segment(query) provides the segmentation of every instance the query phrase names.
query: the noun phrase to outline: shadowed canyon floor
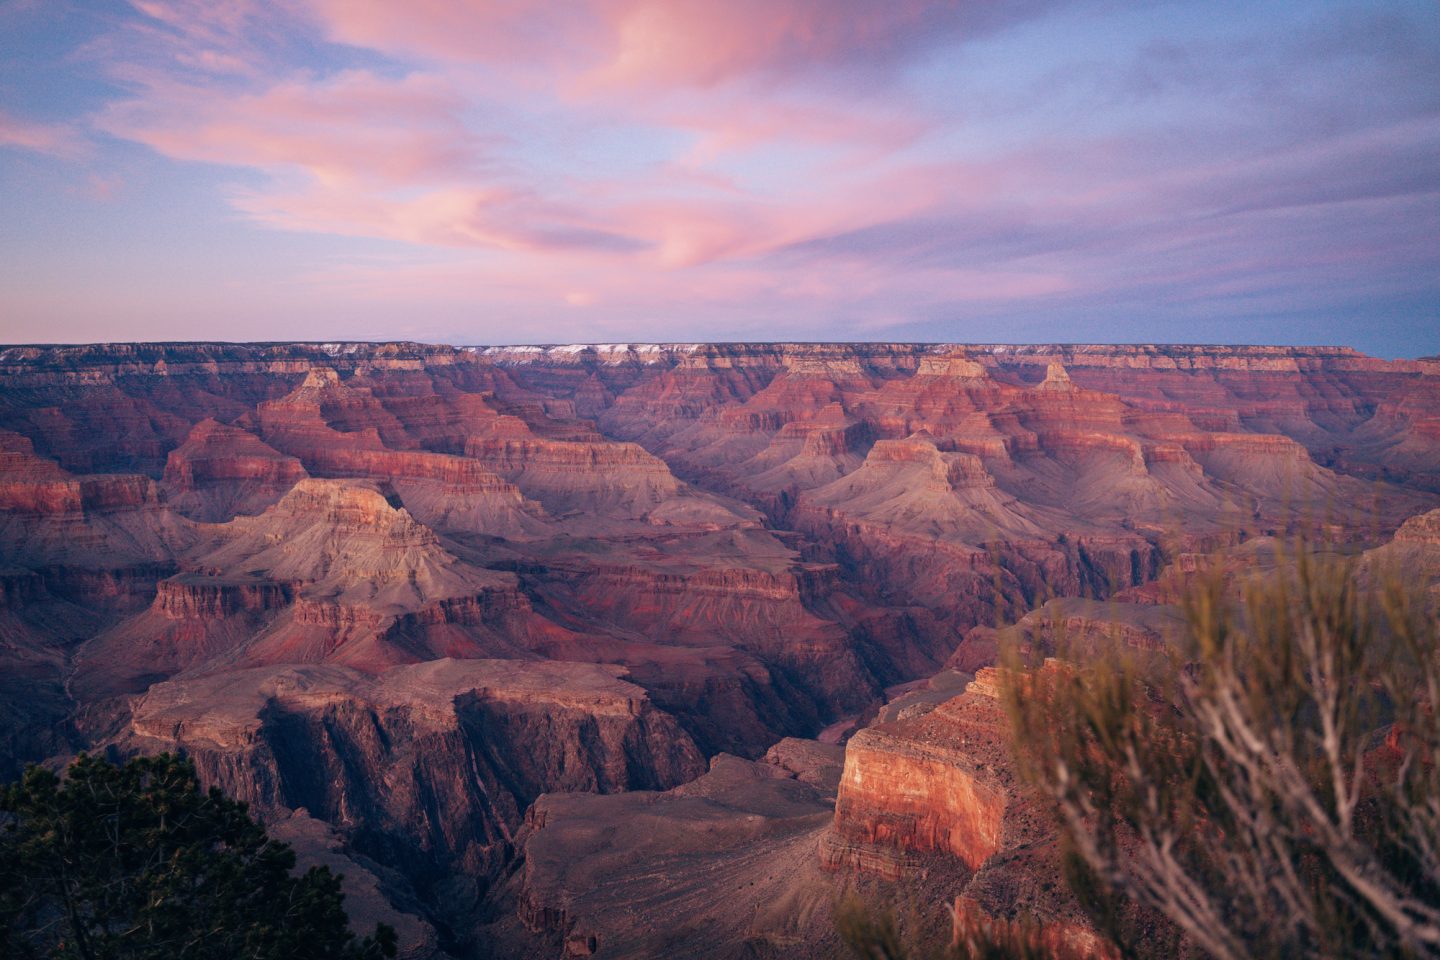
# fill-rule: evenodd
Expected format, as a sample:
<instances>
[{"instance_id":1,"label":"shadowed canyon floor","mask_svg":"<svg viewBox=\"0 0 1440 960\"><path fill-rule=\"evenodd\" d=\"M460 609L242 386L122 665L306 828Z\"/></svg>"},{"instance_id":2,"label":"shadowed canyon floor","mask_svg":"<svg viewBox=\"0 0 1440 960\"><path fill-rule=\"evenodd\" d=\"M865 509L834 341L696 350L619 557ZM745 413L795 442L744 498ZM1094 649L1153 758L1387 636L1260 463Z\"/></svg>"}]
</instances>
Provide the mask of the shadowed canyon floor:
<instances>
[{"instance_id":1,"label":"shadowed canyon floor","mask_svg":"<svg viewBox=\"0 0 1440 960\"><path fill-rule=\"evenodd\" d=\"M835 957L833 905L845 888L921 903L925 929L946 937L951 912L1039 919L1060 955L1108 955L1060 884L1054 836L1014 775L992 669L1004 641L1044 654L1110 644L1158 654L1180 630L1179 591L1200 570L1259 570L1290 535L1440 585L1440 359L1384 362L1343 348L846 344L728 344L470 348L360 344L132 344L0 347L0 774L82 750L186 751L209 781L252 804L306 859L342 870L356 915L396 924L407 957Z\"/></svg>"}]
</instances>

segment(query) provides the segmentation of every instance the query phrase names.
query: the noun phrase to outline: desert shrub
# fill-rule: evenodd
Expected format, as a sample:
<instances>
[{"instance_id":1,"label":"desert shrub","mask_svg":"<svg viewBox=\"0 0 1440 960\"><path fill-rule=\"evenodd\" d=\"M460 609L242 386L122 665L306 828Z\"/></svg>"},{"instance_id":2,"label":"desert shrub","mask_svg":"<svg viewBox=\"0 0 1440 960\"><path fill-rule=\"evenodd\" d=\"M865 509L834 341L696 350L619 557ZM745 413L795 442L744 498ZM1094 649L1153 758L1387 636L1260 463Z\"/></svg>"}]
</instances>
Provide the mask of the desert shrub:
<instances>
[{"instance_id":1,"label":"desert shrub","mask_svg":"<svg viewBox=\"0 0 1440 960\"><path fill-rule=\"evenodd\" d=\"M1218 576L1192 587L1185 601L1187 642L1170 657L1141 663L1120 649L1086 662L1027 664L1011 652L1003 692L1024 774L1052 801L1068 850L1070 883L1098 925L1132 955L1146 955L1146 944L1125 921L1135 903L1168 918L1198 951L1219 958L1440 956L1440 724L1433 706L1440 701L1440 628L1398 577L1377 585L1347 564L1296 551L1270 576L1253 581L1238 594Z\"/></svg>"},{"instance_id":2,"label":"desert shrub","mask_svg":"<svg viewBox=\"0 0 1440 960\"><path fill-rule=\"evenodd\" d=\"M1026 920L988 923L963 916L956 917L950 938L916 935L915 928L925 926L917 921L915 907L899 911L892 905L878 905L850 892L841 898L835 909L836 927L841 939L860 960L1048 960L1050 954L1044 947L1040 927Z\"/></svg>"}]
</instances>

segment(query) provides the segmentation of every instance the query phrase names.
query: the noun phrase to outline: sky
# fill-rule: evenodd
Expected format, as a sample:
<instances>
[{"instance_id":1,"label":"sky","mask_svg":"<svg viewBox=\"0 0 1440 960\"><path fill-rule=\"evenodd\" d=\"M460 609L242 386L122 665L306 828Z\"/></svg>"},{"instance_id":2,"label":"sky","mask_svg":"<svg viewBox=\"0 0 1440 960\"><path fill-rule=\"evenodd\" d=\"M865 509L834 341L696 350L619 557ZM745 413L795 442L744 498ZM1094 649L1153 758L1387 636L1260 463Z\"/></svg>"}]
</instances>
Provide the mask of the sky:
<instances>
[{"instance_id":1,"label":"sky","mask_svg":"<svg viewBox=\"0 0 1440 960\"><path fill-rule=\"evenodd\" d=\"M1433 0L1208 0L1170 3L1105 0L116 0L0 0L0 342L406 339L465 344L723 340L853 340L1280 343L1344 343L1384 357L1440 354L1440 5Z\"/></svg>"}]
</instances>

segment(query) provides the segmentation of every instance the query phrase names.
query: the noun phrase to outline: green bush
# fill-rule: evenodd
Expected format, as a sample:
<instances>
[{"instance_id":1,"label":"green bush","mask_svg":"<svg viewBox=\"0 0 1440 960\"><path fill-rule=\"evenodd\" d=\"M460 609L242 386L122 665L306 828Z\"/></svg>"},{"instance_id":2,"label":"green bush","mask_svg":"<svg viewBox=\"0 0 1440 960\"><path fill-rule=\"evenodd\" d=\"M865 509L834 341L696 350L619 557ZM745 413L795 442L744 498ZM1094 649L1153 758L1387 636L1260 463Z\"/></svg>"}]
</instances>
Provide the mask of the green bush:
<instances>
[{"instance_id":1,"label":"green bush","mask_svg":"<svg viewBox=\"0 0 1440 960\"><path fill-rule=\"evenodd\" d=\"M242 805L213 788L202 792L192 763L175 756L138 757L119 767L105 760L81 755L62 777L34 766L0 795L0 955L11 958L62 958L78 960L374 960L395 955L396 934L382 925L362 940L350 932L338 878L323 866L295 875L296 857L288 845L271 840Z\"/></svg>"}]
</instances>

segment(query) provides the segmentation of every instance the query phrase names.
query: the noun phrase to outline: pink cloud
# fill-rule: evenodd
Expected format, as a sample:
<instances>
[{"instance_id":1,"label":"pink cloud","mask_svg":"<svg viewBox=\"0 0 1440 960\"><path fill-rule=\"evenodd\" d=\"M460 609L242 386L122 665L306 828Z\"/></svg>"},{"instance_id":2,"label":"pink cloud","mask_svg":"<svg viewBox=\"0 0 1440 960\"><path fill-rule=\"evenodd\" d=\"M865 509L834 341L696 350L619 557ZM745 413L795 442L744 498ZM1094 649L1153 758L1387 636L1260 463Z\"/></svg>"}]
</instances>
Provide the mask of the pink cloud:
<instances>
[{"instance_id":1,"label":"pink cloud","mask_svg":"<svg viewBox=\"0 0 1440 960\"><path fill-rule=\"evenodd\" d=\"M641 268L684 269L714 262L752 259L820 237L841 234L929 212L951 215L988 209L1008 175L1003 165L902 165L858 176L847 189L835 178L796 185L781 196L768 196L723 183L717 197L715 183L696 183L682 170L669 188L657 183L582 181L568 190L573 199L559 200L531 188L481 176L411 181L325 176L325 167L312 162L303 168L315 175L309 180L231 193L234 205L259 222L282 229L395 239L428 246L489 247L515 251L573 251L609 262L622 260ZM343 140L326 145L323 154L345 153Z\"/></svg>"},{"instance_id":2,"label":"pink cloud","mask_svg":"<svg viewBox=\"0 0 1440 960\"><path fill-rule=\"evenodd\" d=\"M294 72L277 82L228 76L230 63L247 59L255 32L274 30L251 0L135 0L148 19L138 26L146 56L117 59L111 70L137 92L94 118L99 129L149 146L174 159L254 168L271 176L269 184L231 189L232 204L258 222L284 229L397 239L424 245L532 250L572 249L611 260L630 259L667 269L758 255L822 232L850 229L901 212L914 189L889 178L882 191L868 175L853 194L837 202L815 178L817 162L845 183L844 164L883 156L917 139L924 131L923 119L890 103L841 102L813 92L757 101L737 91L706 88L675 97L620 98L610 110L654 130L695 134L687 147L639 180L589 174L580 163L559 182L537 178L518 160L502 162L503 138L472 132L487 115L486 97L503 97L514 112L549 111L560 125L585 115L585 107L447 65L397 78L354 69L326 77ZM950 6L905 1L880 13L866 5L837 12L815 0L779 0L772 4L597 0L567 8L523 0L505 5L418 0L403 7L369 0L287 0L280 12L310 23L296 8L303 1L332 38L363 46L509 64L564 52L574 59L561 73L598 91L656 79L705 85L788 61L878 55L895 45L915 42L914 30ZM798 159L793 176L813 178L775 196L769 186L715 169L716 158L786 142L806 144L813 155Z\"/></svg>"},{"instance_id":3,"label":"pink cloud","mask_svg":"<svg viewBox=\"0 0 1440 960\"><path fill-rule=\"evenodd\" d=\"M781 143L807 144L833 148L848 156L871 160L897 151L917 141L932 126L929 120L903 102L839 102L815 96L786 98L776 96L760 101L744 95L719 97L712 94L702 101L689 97L648 109L650 119L671 129L695 131L699 138L686 155L687 162L704 165L730 153Z\"/></svg>"},{"instance_id":4,"label":"pink cloud","mask_svg":"<svg viewBox=\"0 0 1440 960\"><path fill-rule=\"evenodd\" d=\"M143 18L129 21L119 33L98 38L90 47L91 55L104 60L146 63L154 67L168 64L202 76L262 76L267 64L287 51L295 26L306 25L308 15L299 0L130 0L130 4Z\"/></svg>"},{"instance_id":5,"label":"pink cloud","mask_svg":"<svg viewBox=\"0 0 1440 960\"><path fill-rule=\"evenodd\" d=\"M816 317L843 311L881 325L899 309L1102 295L1114 289L1238 291L1264 270L1295 272L1348 255L1372 263L1383 256L1261 223L1257 235L1295 239L1293 262L1282 262L1251 236L1254 211L1395 195L1433 177L1434 133L1430 126L1307 151L1233 147L1225 125L1205 116L1198 127L1064 124L1030 111L1035 89L1016 91L1016 124L962 121L934 87L913 101L888 70L931 44L979 35L1037 10L1050 1L982 3L846 0L511 0L501 3L424 0L135 0L145 18L106 51L110 75L132 91L93 120L99 128L181 160L248 168L250 176L225 191L234 208L256 223L278 229L403 241L446 267L360 268L313 279L383 297L427 299L452 282L457 304L477 300L522 314L560 308L567 317L673 316L689 308Z\"/></svg>"},{"instance_id":6,"label":"pink cloud","mask_svg":"<svg viewBox=\"0 0 1440 960\"><path fill-rule=\"evenodd\" d=\"M439 80L418 75L391 81L363 71L350 71L322 81L289 80L258 93L226 94L211 88L164 80L152 81L143 98L114 104L97 119L97 126L115 135L138 141L174 158L273 169L300 168L322 182L367 181L401 184L464 176L482 165L481 139L471 134L459 118L465 102Z\"/></svg>"},{"instance_id":7,"label":"pink cloud","mask_svg":"<svg viewBox=\"0 0 1440 960\"><path fill-rule=\"evenodd\" d=\"M889 62L912 50L946 38L977 36L1051 5L1043 0L974 3L949 0L773 0L583 0L561 4L535 0L494 3L481 0L416 0L402 5L383 0L309 0L330 38L354 45L446 61L527 63L549 72L559 70L582 90L646 87L669 84L704 86L766 74L786 74L841 63L851 67Z\"/></svg>"},{"instance_id":8,"label":"pink cloud","mask_svg":"<svg viewBox=\"0 0 1440 960\"><path fill-rule=\"evenodd\" d=\"M119 176L90 173L83 182L72 189L75 194L98 202L107 203L114 201L120 194L125 186L125 180Z\"/></svg>"},{"instance_id":9,"label":"pink cloud","mask_svg":"<svg viewBox=\"0 0 1440 960\"><path fill-rule=\"evenodd\" d=\"M88 146L84 137L68 125L40 123L21 119L0 110L0 147L13 147L64 158L76 158L86 153Z\"/></svg>"},{"instance_id":10,"label":"pink cloud","mask_svg":"<svg viewBox=\"0 0 1440 960\"><path fill-rule=\"evenodd\" d=\"M537 0L514 0L498 3L481 0L412 0L404 5L382 0L308 0L328 37L336 42L394 53L407 53L429 59L469 62L526 62L546 67L584 47L599 26L593 3L580 0L574 3L555 4Z\"/></svg>"},{"instance_id":11,"label":"pink cloud","mask_svg":"<svg viewBox=\"0 0 1440 960\"><path fill-rule=\"evenodd\" d=\"M415 193L374 192L315 184L292 192L273 190L236 193L231 199L235 206L259 222L282 229L394 239L428 246L487 247L520 251L583 250L612 254L636 249L640 243L587 212L546 200L528 192L495 186L444 188Z\"/></svg>"},{"instance_id":12,"label":"pink cloud","mask_svg":"<svg viewBox=\"0 0 1440 960\"><path fill-rule=\"evenodd\" d=\"M942 19L945 5L903 0L886 4L833 2L822 0L737 0L722 5L699 0L640 0L614 5L609 11L615 46L607 63L588 74L587 81L597 87L674 83L705 86L764 71L790 72L798 67L829 63L842 58L863 59L921 39L916 29L927 21Z\"/></svg>"}]
</instances>

